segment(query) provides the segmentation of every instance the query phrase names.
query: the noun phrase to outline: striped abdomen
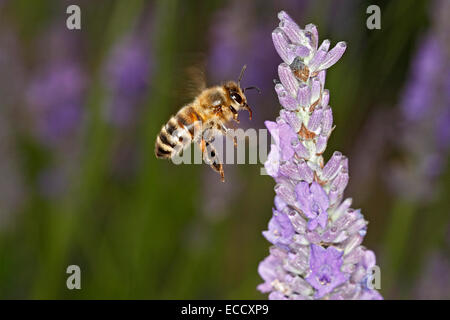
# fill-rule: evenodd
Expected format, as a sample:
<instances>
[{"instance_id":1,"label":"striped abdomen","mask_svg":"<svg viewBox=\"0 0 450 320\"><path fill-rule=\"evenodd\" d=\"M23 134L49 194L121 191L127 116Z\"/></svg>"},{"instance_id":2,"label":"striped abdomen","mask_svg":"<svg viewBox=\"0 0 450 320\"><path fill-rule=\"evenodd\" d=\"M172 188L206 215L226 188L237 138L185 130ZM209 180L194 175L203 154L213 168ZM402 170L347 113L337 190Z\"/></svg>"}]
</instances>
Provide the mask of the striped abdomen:
<instances>
[{"instance_id":1,"label":"striped abdomen","mask_svg":"<svg viewBox=\"0 0 450 320\"><path fill-rule=\"evenodd\" d=\"M179 152L194 139L194 123L197 121L202 121L202 117L190 106L186 106L179 111L176 115L171 117L167 124L163 126L156 140L155 147L155 154L157 158L168 159L175 155L175 152Z\"/></svg>"}]
</instances>

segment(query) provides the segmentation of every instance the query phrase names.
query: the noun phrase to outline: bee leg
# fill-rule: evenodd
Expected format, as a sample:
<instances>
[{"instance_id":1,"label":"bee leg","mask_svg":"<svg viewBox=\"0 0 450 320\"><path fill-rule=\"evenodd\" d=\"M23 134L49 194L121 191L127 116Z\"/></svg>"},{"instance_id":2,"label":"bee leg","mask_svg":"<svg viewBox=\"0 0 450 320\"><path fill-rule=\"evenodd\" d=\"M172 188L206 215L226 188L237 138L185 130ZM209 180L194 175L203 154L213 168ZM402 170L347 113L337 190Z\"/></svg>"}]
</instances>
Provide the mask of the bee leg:
<instances>
[{"instance_id":1,"label":"bee leg","mask_svg":"<svg viewBox=\"0 0 450 320\"><path fill-rule=\"evenodd\" d=\"M225 182L224 175L223 165L221 164L214 163L213 166L214 164L214 170L218 171L221 176L221 181L224 182Z\"/></svg>"},{"instance_id":2,"label":"bee leg","mask_svg":"<svg viewBox=\"0 0 450 320\"><path fill-rule=\"evenodd\" d=\"M248 111L249 115L249 120L253 119L252 118L252 110L248 104L246 102L244 105L244 109L246 109Z\"/></svg>"},{"instance_id":3,"label":"bee leg","mask_svg":"<svg viewBox=\"0 0 450 320\"><path fill-rule=\"evenodd\" d=\"M229 128L228 129L225 125L221 124L222 125L218 125L218 129L225 135L231 138L233 138L234 146L237 147L237 140L236 135L232 134Z\"/></svg>"},{"instance_id":4,"label":"bee leg","mask_svg":"<svg viewBox=\"0 0 450 320\"><path fill-rule=\"evenodd\" d=\"M205 144L205 149L203 153L203 158L205 162L211 166L211 168L220 174L222 182L224 182L224 172L222 163L220 163L219 159L218 159L216 151L214 147L211 143L204 140L203 141Z\"/></svg>"},{"instance_id":5,"label":"bee leg","mask_svg":"<svg viewBox=\"0 0 450 320\"><path fill-rule=\"evenodd\" d=\"M221 175L221 178L222 182L225 182L224 175L223 165L214 161L211 165L210 165L213 170L217 172Z\"/></svg>"},{"instance_id":6,"label":"bee leg","mask_svg":"<svg viewBox=\"0 0 450 320\"><path fill-rule=\"evenodd\" d=\"M204 139L202 137L202 139L200 143L200 147L203 155L205 153L206 149L206 144Z\"/></svg>"},{"instance_id":7,"label":"bee leg","mask_svg":"<svg viewBox=\"0 0 450 320\"><path fill-rule=\"evenodd\" d=\"M234 147L237 147L237 140L236 136L233 136Z\"/></svg>"}]
</instances>

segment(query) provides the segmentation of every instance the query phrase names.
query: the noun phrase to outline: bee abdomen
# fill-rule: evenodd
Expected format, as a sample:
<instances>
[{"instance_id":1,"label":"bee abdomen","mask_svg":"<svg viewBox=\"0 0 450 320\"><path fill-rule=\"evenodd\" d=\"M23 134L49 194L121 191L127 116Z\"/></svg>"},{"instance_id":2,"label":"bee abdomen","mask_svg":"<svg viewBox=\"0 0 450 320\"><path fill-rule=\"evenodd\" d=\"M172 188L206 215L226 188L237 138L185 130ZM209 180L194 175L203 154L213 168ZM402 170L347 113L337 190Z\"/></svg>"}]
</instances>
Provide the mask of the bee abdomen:
<instances>
[{"instance_id":1,"label":"bee abdomen","mask_svg":"<svg viewBox=\"0 0 450 320\"><path fill-rule=\"evenodd\" d=\"M155 147L155 153L156 157L162 159L166 159L170 158L173 151L173 149L167 149L161 145L156 144Z\"/></svg>"},{"instance_id":2,"label":"bee abdomen","mask_svg":"<svg viewBox=\"0 0 450 320\"><path fill-rule=\"evenodd\" d=\"M157 158L161 158L166 159L171 157L177 144L179 143L176 138L172 135L178 127L178 125L176 120L173 116L166 125L162 127L161 131L157 137L155 145L155 154Z\"/></svg>"},{"instance_id":3,"label":"bee abdomen","mask_svg":"<svg viewBox=\"0 0 450 320\"><path fill-rule=\"evenodd\" d=\"M193 107L189 106L187 106L179 111L176 116L176 120L180 127L187 130L192 138L194 137L195 131L195 123L199 121L202 122L202 117L195 111Z\"/></svg>"},{"instance_id":4,"label":"bee abdomen","mask_svg":"<svg viewBox=\"0 0 450 320\"><path fill-rule=\"evenodd\" d=\"M165 126L163 126L156 140L155 147L155 154L157 158L167 159L173 157L176 152L181 152L184 148L194 137L195 131L195 127L194 123L198 121L202 121L202 117L191 107L189 106L182 109L174 116L172 116ZM182 132L175 132L179 130ZM188 140L190 136L191 140Z\"/></svg>"}]
</instances>

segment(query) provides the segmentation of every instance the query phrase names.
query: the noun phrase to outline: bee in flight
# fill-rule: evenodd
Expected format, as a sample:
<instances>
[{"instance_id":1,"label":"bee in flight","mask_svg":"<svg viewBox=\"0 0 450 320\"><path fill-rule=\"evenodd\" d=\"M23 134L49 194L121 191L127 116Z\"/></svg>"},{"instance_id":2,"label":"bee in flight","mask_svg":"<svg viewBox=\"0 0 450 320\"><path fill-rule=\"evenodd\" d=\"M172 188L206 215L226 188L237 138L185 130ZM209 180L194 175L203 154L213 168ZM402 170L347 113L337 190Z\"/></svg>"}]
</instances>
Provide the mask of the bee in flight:
<instances>
[{"instance_id":1,"label":"bee in flight","mask_svg":"<svg viewBox=\"0 0 450 320\"><path fill-rule=\"evenodd\" d=\"M238 112L243 109L248 111L250 120L252 117L252 111L247 102L245 91L251 89L255 89L260 93L260 89L255 86L247 87L241 90L240 83L247 65L244 65L238 78L237 82L229 81L219 86L203 89L197 97L190 103L181 108L162 128L156 139L155 146L155 154L157 158L168 159L180 154L192 141L199 144L203 156L203 160L221 175L222 182L224 177L223 165L219 160L212 144L214 137L208 137L203 133L209 129L218 130L219 134L228 135L230 132L226 125L233 120L239 124Z\"/></svg>"}]
</instances>

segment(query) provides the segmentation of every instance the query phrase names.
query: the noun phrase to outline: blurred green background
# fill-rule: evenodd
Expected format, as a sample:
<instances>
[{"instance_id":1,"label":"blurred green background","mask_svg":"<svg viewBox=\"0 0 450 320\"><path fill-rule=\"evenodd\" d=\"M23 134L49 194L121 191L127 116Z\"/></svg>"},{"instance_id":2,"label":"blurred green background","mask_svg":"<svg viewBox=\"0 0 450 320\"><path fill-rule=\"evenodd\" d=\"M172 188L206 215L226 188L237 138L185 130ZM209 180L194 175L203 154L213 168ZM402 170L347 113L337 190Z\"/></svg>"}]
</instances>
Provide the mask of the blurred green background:
<instances>
[{"instance_id":1,"label":"blurred green background","mask_svg":"<svg viewBox=\"0 0 450 320\"><path fill-rule=\"evenodd\" d=\"M146 299L265 299L255 288L261 281L257 272L258 263L267 255L269 244L261 234L270 219L274 193L271 177L260 175L261 165L225 165L226 184L222 184L217 174L205 165L176 165L154 158L154 140L161 127L189 98L184 92L188 82L184 71L191 65L203 65L209 85L236 78L244 62L248 67L243 83L263 88L262 96L249 92L248 98L254 112L254 121L242 121L243 127L263 128L263 120L276 118L280 108L272 85L280 62L271 43L271 31L278 25L277 12L284 9L302 26L308 23L317 24L321 39L330 39L333 44L344 39L349 47L342 59L329 70L326 85L330 92L336 127L328 145L325 160L337 149L349 157L350 183L346 192L370 223L364 244L376 253L381 271L381 292L385 298L450 298L449 257L449 206L450 176L447 153L438 151L442 159L439 172L427 183L409 159L430 151L412 150L402 142L403 131L420 130L413 126L405 128L401 104L402 96L416 64L414 58L424 36L431 30L442 28L435 16L437 1L400 1L378 2L381 9L381 30L368 30L366 9L374 1L309 1L305 0L197 1L164 0L158 1L52 1L2 0L0 8L0 299L93 298ZM73 264L81 266L81 290L66 289L66 267ZM68 30L66 9L72 3L81 7L81 30ZM405 187L390 181L399 166L413 175ZM429 195L421 197L407 189L416 185L427 188ZM422 136L431 137L432 131L423 131Z\"/></svg>"}]
</instances>

